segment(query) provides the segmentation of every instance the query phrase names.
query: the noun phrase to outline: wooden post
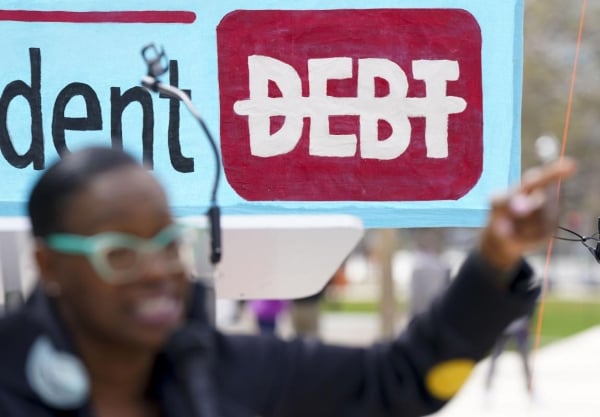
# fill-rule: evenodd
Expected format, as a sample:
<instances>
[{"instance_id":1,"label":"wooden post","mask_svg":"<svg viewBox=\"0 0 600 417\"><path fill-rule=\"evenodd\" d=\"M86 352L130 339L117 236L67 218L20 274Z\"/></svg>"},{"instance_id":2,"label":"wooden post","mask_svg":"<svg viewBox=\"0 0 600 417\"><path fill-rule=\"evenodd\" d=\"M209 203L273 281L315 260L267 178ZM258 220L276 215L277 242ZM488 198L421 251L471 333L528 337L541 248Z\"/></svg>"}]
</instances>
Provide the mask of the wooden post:
<instances>
[{"instance_id":1,"label":"wooden post","mask_svg":"<svg viewBox=\"0 0 600 417\"><path fill-rule=\"evenodd\" d=\"M380 325L380 334L382 339L391 339L395 334L396 303L395 296L395 288L392 273L392 263L393 257L398 245L397 230L393 229L379 229L375 240L374 251L374 258L379 264L381 273L379 278L380 288L380 301L379 305Z\"/></svg>"}]
</instances>

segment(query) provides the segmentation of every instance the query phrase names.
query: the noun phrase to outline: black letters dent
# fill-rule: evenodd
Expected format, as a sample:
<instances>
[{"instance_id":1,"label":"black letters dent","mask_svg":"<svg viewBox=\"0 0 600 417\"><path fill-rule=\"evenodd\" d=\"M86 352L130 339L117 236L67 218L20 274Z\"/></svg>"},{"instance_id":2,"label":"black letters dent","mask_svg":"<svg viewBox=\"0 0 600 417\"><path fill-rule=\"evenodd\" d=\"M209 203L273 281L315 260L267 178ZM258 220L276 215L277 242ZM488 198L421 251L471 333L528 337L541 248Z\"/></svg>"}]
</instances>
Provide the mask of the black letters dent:
<instances>
[{"instance_id":1,"label":"black letters dent","mask_svg":"<svg viewBox=\"0 0 600 417\"><path fill-rule=\"evenodd\" d=\"M16 80L6 85L0 97L0 151L7 162L16 168L24 168L33 163L33 169L42 170L45 166L45 156L42 111L41 88L41 54L39 48L29 48L31 85L21 80ZM51 131L54 145L59 155L63 155L69 151L66 141L66 131L97 131L103 128L101 104L95 91L89 84L74 82L64 87L58 94L54 104ZM142 129L143 161L149 168L153 168L154 126L154 109L151 95L144 88L135 86L122 93L120 87L110 87L111 121L111 142L113 147L123 149L122 117L126 107L133 102L138 102L142 108ZM29 149L24 154L19 154L13 144L8 129L8 112L11 101L18 96L22 96L28 103L31 110L31 141ZM168 148L171 164L176 171L184 173L194 172L194 158L184 156L181 149L180 134L180 101L160 94L160 98L169 98ZM64 113L70 100L76 96L81 96L85 102L86 115L82 117L67 117ZM178 61L173 59L170 63L170 84L178 87ZM191 90L182 90L191 96Z\"/></svg>"}]
</instances>

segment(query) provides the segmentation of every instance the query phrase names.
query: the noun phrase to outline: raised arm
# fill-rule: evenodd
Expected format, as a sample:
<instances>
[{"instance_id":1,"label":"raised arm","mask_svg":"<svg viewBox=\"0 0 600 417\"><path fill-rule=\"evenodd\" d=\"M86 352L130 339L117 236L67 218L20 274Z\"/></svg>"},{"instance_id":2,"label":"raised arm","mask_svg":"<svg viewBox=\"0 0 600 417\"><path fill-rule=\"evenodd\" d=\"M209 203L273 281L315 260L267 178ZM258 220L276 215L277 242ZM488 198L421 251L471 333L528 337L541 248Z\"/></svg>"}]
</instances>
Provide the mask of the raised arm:
<instances>
[{"instance_id":1,"label":"raised arm","mask_svg":"<svg viewBox=\"0 0 600 417\"><path fill-rule=\"evenodd\" d=\"M415 417L429 414L441 407L456 394L468 377L475 364L486 355L508 323L530 310L540 290L531 283L532 271L523 259L526 252L547 241L556 226L558 211L556 192L558 181L574 173L575 167L572 161L564 160L526 174L519 186L493 201L489 221L482 234L477 248L470 254L446 292L437 299L428 311L415 317L395 340L363 349L336 347L298 341L288 342L252 337L221 337L219 345L218 383L223 400L228 406L242 408L267 417L343 416L370 417Z\"/></svg>"}]
</instances>

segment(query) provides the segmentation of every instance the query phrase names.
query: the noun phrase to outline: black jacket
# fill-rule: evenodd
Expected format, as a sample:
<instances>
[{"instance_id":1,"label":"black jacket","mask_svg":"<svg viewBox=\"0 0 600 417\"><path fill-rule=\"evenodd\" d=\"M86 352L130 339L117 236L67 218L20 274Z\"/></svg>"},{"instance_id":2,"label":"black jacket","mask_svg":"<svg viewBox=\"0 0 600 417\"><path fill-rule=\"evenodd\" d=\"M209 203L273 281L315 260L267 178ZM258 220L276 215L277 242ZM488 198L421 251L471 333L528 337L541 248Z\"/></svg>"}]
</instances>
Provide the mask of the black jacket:
<instances>
[{"instance_id":1,"label":"black jacket","mask_svg":"<svg viewBox=\"0 0 600 417\"><path fill-rule=\"evenodd\" d=\"M226 335L208 325L203 310L203 289L195 286L195 300L189 312L187 324L176 333L156 362L152 391L168 417L246 417L393 416L404 417L430 414L443 405L463 382L474 363L484 357L508 323L528 311L537 294L530 284L532 270L524 263L514 276L506 277L491 269L479 256L471 254L448 289L427 312L414 318L395 340L365 348L339 347L298 340L285 342L271 337ZM0 417L93 416L89 403L71 410L59 410L45 404L30 386L24 369L33 340L45 334L57 350L76 356L52 301L37 289L22 309L0 320ZM502 289L497 281L510 278L510 290Z\"/></svg>"}]
</instances>

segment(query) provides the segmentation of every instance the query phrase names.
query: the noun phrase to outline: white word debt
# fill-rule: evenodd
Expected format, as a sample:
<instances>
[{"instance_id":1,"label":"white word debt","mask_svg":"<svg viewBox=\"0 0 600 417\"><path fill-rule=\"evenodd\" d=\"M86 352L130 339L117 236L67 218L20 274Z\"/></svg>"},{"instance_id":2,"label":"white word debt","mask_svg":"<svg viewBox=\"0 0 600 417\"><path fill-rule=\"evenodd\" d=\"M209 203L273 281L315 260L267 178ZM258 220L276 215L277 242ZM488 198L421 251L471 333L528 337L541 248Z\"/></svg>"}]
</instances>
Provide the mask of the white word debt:
<instances>
[{"instance_id":1,"label":"white word debt","mask_svg":"<svg viewBox=\"0 0 600 417\"><path fill-rule=\"evenodd\" d=\"M337 97L327 95L327 80L352 78L352 57L339 57L308 60L308 97L302 96L302 84L299 75L291 65L274 58L258 55L248 56L249 78L249 99L236 101L234 111L239 115L248 117L251 154L260 157L271 157L291 152L300 140L304 118L310 118L309 155L328 157L352 157L356 154L359 141L356 134L330 134L329 116L359 116L360 158L386 160L395 159L404 153L410 143L411 133L410 117L425 117L425 141L428 158L446 158L448 154L448 123L449 115L462 112L466 107L466 101L460 97L446 95L447 82L458 80L460 72L458 62L447 60L416 60L412 62L412 72L415 79L425 81L425 97L407 97L408 83L405 72L392 60L380 58L358 58L357 97ZM375 83L377 78L384 79L389 84L389 94L382 97L376 96ZM386 121L391 127L391 134L386 138L378 138L378 121ZM274 116L285 116L284 123L278 131L270 133L270 118ZM276 83L281 93L282 97L269 97L269 81Z\"/></svg>"}]
</instances>

